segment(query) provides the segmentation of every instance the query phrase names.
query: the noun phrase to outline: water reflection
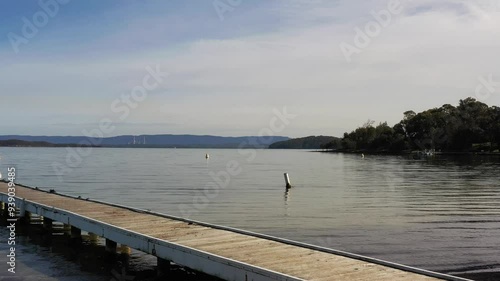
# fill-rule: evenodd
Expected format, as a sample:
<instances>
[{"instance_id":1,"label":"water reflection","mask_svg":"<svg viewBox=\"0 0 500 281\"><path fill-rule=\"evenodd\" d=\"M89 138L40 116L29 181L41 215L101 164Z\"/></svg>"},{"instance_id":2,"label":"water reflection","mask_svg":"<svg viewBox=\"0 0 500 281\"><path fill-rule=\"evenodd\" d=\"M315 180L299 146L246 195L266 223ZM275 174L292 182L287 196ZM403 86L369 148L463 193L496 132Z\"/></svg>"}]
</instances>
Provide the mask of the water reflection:
<instances>
[{"instance_id":1,"label":"water reflection","mask_svg":"<svg viewBox=\"0 0 500 281\"><path fill-rule=\"evenodd\" d=\"M449 156L438 156L417 160L407 157L366 155L364 160L359 155L320 153L285 150L257 150L255 159L250 161L236 150L210 150L210 164L203 158L205 151L193 149L96 149L89 160L67 175L61 183L51 168L54 161L64 162L66 151L61 149L0 148L2 172L11 163L18 166L18 181L29 185L55 189L60 192L142 208L175 215L182 215L179 208L181 204L192 205L194 195L203 195L205 183L214 181L208 173L224 171L228 161L238 161L243 172L231 178L229 184L204 206L193 213L192 218L213 223L236 227L371 256L446 273L453 273L478 279L488 276L500 278L500 239L500 162L498 157L478 156L453 157ZM293 176L294 187L285 194L283 183L284 171Z\"/></svg>"},{"instance_id":2,"label":"water reflection","mask_svg":"<svg viewBox=\"0 0 500 281\"><path fill-rule=\"evenodd\" d=\"M284 216L287 217L289 216L289 201L291 201L291 192L289 188L287 188L284 194L284 212L285 210Z\"/></svg>"}]
</instances>

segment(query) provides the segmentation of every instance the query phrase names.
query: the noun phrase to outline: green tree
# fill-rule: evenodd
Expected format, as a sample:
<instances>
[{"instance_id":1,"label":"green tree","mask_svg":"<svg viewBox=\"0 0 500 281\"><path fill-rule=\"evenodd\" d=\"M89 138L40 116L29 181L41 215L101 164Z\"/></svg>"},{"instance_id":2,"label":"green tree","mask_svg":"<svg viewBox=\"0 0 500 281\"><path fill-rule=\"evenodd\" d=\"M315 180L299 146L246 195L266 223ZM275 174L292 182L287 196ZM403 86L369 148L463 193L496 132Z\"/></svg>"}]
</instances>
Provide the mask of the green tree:
<instances>
[{"instance_id":1,"label":"green tree","mask_svg":"<svg viewBox=\"0 0 500 281\"><path fill-rule=\"evenodd\" d=\"M373 121L369 121L350 133L346 133L340 142L345 149L352 150L388 151L397 152L410 149L422 150L427 149L433 149L445 151L471 151L475 149L493 149L500 146L500 108L496 106L491 107L472 98L461 99L457 108L449 104L417 113L411 110L405 112L402 120L391 128L384 122L373 128Z\"/></svg>"}]
</instances>

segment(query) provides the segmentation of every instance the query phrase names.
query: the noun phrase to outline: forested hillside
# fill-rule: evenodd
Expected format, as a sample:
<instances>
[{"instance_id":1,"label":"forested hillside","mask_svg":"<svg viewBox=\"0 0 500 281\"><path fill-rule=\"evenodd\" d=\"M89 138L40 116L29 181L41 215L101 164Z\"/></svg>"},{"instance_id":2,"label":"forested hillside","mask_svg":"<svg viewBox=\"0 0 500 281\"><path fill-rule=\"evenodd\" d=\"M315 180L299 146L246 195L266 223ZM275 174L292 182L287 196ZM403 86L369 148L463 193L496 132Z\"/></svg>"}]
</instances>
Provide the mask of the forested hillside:
<instances>
[{"instance_id":1,"label":"forested hillside","mask_svg":"<svg viewBox=\"0 0 500 281\"><path fill-rule=\"evenodd\" d=\"M496 106L489 106L472 98L460 100L458 107L448 104L418 113L410 110L405 112L402 120L391 128L386 122L373 126L373 122L369 122L349 133L345 133L340 142L331 142L325 147L347 151L399 152L407 150L415 150L434 149L438 151L468 152L475 151L497 151L500 144L500 108Z\"/></svg>"}]
</instances>

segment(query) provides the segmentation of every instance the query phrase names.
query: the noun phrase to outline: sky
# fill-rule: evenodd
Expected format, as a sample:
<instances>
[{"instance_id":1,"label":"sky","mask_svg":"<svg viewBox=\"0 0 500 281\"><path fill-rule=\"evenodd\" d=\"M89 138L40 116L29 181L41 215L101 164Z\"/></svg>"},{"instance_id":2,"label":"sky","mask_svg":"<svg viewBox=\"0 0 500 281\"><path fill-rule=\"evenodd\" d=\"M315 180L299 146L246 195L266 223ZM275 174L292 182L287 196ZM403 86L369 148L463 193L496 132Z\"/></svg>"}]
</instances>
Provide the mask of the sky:
<instances>
[{"instance_id":1,"label":"sky","mask_svg":"<svg viewBox=\"0 0 500 281\"><path fill-rule=\"evenodd\" d=\"M233 136L259 135L264 132L293 137L316 135L341 136L370 120L395 125L407 110L421 111L447 104L456 105L461 98L473 97L491 106L500 104L500 0L331 0L200 0L182 1L146 0L112 1L43 0L39 1L2 1L0 12L0 134L43 135L80 135L97 130L108 136L127 134L187 134ZM284 111L292 117L278 127L273 122ZM108 123L107 131L102 128L102 123ZM132 92L137 99L130 99Z\"/></svg>"}]
</instances>

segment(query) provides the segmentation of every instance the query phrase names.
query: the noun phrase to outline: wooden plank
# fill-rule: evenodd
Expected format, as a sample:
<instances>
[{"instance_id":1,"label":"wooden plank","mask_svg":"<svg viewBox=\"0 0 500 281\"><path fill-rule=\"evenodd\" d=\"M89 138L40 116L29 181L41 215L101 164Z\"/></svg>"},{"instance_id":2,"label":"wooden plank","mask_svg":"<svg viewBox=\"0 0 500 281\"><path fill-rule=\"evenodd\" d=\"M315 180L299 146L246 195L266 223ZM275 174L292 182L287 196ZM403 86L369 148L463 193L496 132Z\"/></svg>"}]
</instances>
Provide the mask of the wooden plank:
<instances>
[{"instance_id":1,"label":"wooden plank","mask_svg":"<svg viewBox=\"0 0 500 281\"><path fill-rule=\"evenodd\" d=\"M185 222L122 208L89 201L66 197L56 194L51 194L23 187L17 187L17 195L31 201L79 214L88 218L138 233L206 252L218 256L252 265L306 280L439 280L439 279L355 259L279 242L248 235ZM6 183L0 183L0 192L6 193L7 188Z\"/></svg>"}]
</instances>

